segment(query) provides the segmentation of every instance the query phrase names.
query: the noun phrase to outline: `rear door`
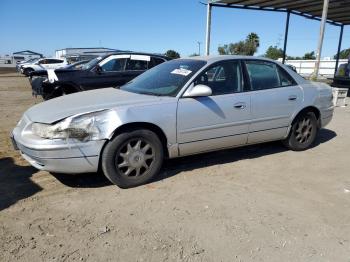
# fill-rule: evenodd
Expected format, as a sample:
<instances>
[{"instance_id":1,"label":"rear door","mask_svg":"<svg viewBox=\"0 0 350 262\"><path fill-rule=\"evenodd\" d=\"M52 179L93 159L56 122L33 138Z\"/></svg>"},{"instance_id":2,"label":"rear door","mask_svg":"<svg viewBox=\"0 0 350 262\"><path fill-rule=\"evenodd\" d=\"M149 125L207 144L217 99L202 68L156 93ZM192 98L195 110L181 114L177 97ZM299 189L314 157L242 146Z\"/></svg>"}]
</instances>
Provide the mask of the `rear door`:
<instances>
[{"instance_id":1,"label":"rear door","mask_svg":"<svg viewBox=\"0 0 350 262\"><path fill-rule=\"evenodd\" d=\"M123 80L124 84L130 81L137 76L141 74L147 70L151 64L151 57L147 55L131 55L129 59L127 59L125 70L123 74Z\"/></svg>"},{"instance_id":2,"label":"rear door","mask_svg":"<svg viewBox=\"0 0 350 262\"><path fill-rule=\"evenodd\" d=\"M178 103L177 124L177 137L179 145L180 155L185 155L213 150L246 144L247 140L250 117L250 92L243 92L244 83L242 75L241 64L239 60L231 60L218 63L211 66L194 81L193 85L202 84L209 86L212 90L212 95L207 97L185 98L180 98Z\"/></svg>"},{"instance_id":3,"label":"rear door","mask_svg":"<svg viewBox=\"0 0 350 262\"><path fill-rule=\"evenodd\" d=\"M267 61L257 60L246 60L245 63L246 68L251 90L251 107L252 121L249 128L249 132L248 143L252 143L282 139L286 135L292 116L302 103L303 95L302 89L298 86L293 78L281 67L275 63Z\"/></svg>"},{"instance_id":4,"label":"rear door","mask_svg":"<svg viewBox=\"0 0 350 262\"><path fill-rule=\"evenodd\" d=\"M38 61L39 66L43 69L49 69L49 66L48 59L40 59L42 60Z\"/></svg>"},{"instance_id":5,"label":"rear door","mask_svg":"<svg viewBox=\"0 0 350 262\"><path fill-rule=\"evenodd\" d=\"M50 68L55 69L63 67L65 65L64 60L58 59L47 59L50 60L49 64Z\"/></svg>"}]
</instances>

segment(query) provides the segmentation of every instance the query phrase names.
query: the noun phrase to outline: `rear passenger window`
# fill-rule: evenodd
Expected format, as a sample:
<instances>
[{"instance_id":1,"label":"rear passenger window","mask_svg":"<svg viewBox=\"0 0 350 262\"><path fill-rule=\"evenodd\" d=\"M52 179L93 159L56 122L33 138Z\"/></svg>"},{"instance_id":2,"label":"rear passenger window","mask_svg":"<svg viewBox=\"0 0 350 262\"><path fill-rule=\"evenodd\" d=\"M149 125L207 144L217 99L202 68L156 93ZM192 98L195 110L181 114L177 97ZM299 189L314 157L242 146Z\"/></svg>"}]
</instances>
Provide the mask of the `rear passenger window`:
<instances>
[{"instance_id":1,"label":"rear passenger window","mask_svg":"<svg viewBox=\"0 0 350 262\"><path fill-rule=\"evenodd\" d=\"M212 90L212 96L218 95L229 94L243 91L242 90L242 77L240 63L239 61L227 61L225 62L219 63L215 66L211 67L199 76L195 81L194 85L203 84L209 86Z\"/></svg>"},{"instance_id":2,"label":"rear passenger window","mask_svg":"<svg viewBox=\"0 0 350 262\"><path fill-rule=\"evenodd\" d=\"M295 82L289 74L285 71L279 67L278 68L279 75L280 77L281 84L282 88L284 86L289 86L297 84Z\"/></svg>"},{"instance_id":3,"label":"rear passenger window","mask_svg":"<svg viewBox=\"0 0 350 262\"><path fill-rule=\"evenodd\" d=\"M138 60L128 59L126 67L126 70L136 71L141 70L147 70L148 65L148 61L142 60Z\"/></svg>"},{"instance_id":4,"label":"rear passenger window","mask_svg":"<svg viewBox=\"0 0 350 262\"><path fill-rule=\"evenodd\" d=\"M275 88L293 85L294 81L288 73L283 70L277 65L273 63L264 61L246 61L246 65L249 77L252 90L259 90Z\"/></svg>"},{"instance_id":5,"label":"rear passenger window","mask_svg":"<svg viewBox=\"0 0 350 262\"><path fill-rule=\"evenodd\" d=\"M151 68L156 66L164 62L165 62L165 60L161 58L151 57L151 61L148 68Z\"/></svg>"},{"instance_id":6,"label":"rear passenger window","mask_svg":"<svg viewBox=\"0 0 350 262\"><path fill-rule=\"evenodd\" d=\"M46 64L51 64L55 63L56 60L54 59L46 59Z\"/></svg>"}]
</instances>

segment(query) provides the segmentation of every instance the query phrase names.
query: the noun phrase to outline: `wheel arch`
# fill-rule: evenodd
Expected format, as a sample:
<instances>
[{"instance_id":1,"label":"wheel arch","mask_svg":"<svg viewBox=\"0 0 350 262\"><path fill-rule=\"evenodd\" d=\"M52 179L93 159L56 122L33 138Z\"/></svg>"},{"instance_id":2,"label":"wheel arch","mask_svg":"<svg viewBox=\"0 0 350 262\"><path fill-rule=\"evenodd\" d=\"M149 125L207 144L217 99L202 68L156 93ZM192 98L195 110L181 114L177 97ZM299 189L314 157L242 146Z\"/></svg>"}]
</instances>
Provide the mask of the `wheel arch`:
<instances>
[{"instance_id":1,"label":"wheel arch","mask_svg":"<svg viewBox=\"0 0 350 262\"><path fill-rule=\"evenodd\" d=\"M115 137L120 134L124 132L127 132L131 130L140 129L147 129L155 133L159 138L163 146L164 154L164 156L168 159L169 155L167 144L168 139L167 138L164 131L158 126L152 123L146 122L130 122L132 123L127 123L120 126L114 130L114 131L111 135L109 140L113 139Z\"/></svg>"},{"instance_id":2,"label":"wheel arch","mask_svg":"<svg viewBox=\"0 0 350 262\"><path fill-rule=\"evenodd\" d=\"M315 106L310 106L312 105L305 107L297 113L294 117L292 123L291 121L291 125L295 122L297 117L304 113L309 112L313 112L315 114L317 121L318 128L322 127L321 126L321 113L319 109Z\"/></svg>"},{"instance_id":3,"label":"wheel arch","mask_svg":"<svg viewBox=\"0 0 350 262\"><path fill-rule=\"evenodd\" d=\"M27 67L23 69L23 72L28 72L30 70L31 71L35 71L34 68L30 67Z\"/></svg>"}]
</instances>

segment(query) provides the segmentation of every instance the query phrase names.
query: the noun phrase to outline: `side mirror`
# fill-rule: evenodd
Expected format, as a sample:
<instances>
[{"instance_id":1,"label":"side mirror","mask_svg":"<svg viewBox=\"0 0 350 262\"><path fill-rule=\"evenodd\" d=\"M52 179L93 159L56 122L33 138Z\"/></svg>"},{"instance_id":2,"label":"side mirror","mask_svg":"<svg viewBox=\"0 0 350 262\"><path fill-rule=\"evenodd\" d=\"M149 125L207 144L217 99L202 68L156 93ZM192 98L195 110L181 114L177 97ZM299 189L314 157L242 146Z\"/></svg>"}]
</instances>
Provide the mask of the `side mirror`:
<instances>
[{"instance_id":1,"label":"side mirror","mask_svg":"<svg viewBox=\"0 0 350 262\"><path fill-rule=\"evenodd\" d=\"M95 70L95 71L97 74L101 74L102 70L101 66L100 65L96 65Z\"/></svg>"},{"instance_id":2,"label":"side mirror","mask_svg":"<svg viewBox=\"0 0 350 262\"><path fill-rule=\"evenodd\" d=\"M210 96L212 95L212 91L210 87L205 85L199 84L200 85L193 86L187 89L183 96L184 97L203 97Z\"/></svg>"}]
</instances>

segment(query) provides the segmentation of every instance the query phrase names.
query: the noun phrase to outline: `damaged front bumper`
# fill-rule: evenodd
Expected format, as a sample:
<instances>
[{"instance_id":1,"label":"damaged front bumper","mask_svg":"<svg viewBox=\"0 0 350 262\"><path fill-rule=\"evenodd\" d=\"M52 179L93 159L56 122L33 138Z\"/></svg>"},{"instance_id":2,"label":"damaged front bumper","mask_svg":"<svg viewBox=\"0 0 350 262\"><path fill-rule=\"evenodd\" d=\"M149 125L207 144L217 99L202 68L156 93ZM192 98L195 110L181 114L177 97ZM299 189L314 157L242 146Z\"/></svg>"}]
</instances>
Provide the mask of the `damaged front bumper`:
<instances>
[{"instance_id":1,"label":"damaged front bumper","mask_svg":"<svg viewBox=\"0 0 350 262\"><path fill-rule=\"evenodd\" d=\"M28 125L28 122L24 124L20 123L12 132L11 137L15 149L20 151L24 159L28 161L31 165L40 170L59 173L80 173L97 172L99 164L99 160L101 152L106 140L89 141L83 142L71 139L67 140L61 139L44 139L31 134L25 130L25 126Z\"/></svg>"},{"instance_id":2,"label":"damaged front bumper","mask_svg":"<svg viewBox=\"0 0 350 262\"><path fill-rule=\"evenodd\" d=\"M55 82L56 83L51 83L49 82L47 77L45 76L34 76L30 78L30 82L32 89L32 95L35 96L42 96L46 94L49 94L55 91L55 87L56 89L59 85L59 83Z\"/></svg>"}]
</instances>

